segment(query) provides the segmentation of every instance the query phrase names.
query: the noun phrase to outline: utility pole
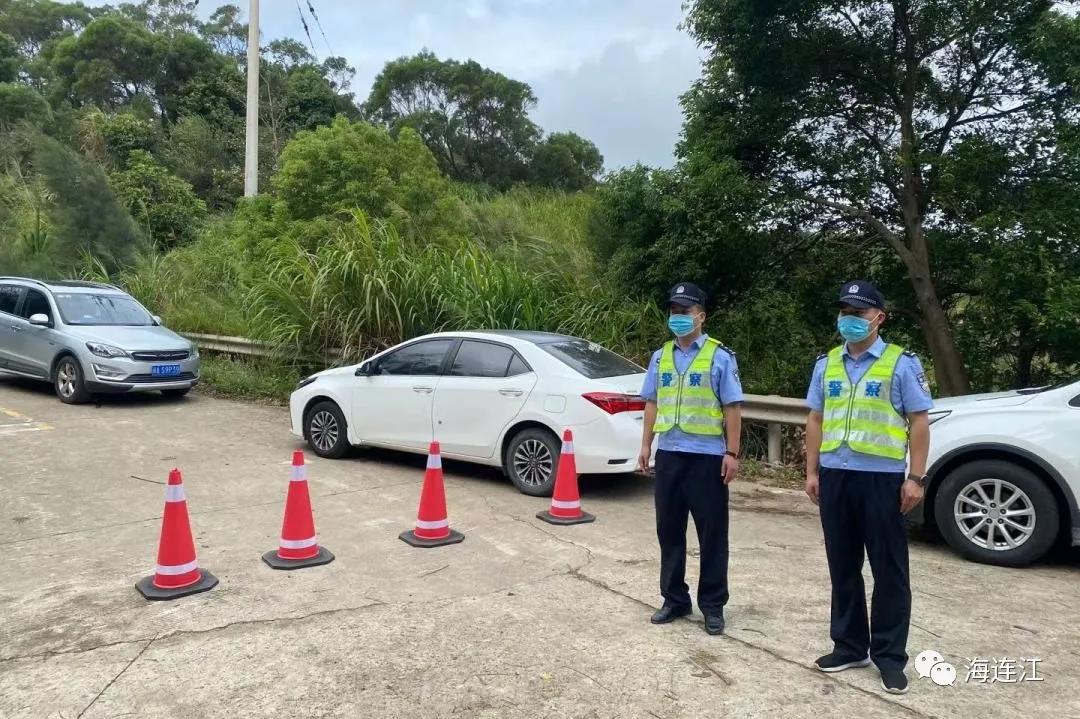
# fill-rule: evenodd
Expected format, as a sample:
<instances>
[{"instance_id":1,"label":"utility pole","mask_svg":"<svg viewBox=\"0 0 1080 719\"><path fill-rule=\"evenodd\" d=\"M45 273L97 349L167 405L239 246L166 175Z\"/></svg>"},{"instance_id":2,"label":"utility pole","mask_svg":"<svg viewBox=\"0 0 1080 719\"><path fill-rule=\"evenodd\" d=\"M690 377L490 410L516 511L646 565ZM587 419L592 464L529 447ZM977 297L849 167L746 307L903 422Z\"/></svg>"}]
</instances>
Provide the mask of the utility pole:
<instances>
[{"instance_id":1,"label":"utility pole","mask_svg":"<svg viewBox=\"0 0 1080 719\"><path fill-rule=\"evenodd\" d=\"M258 194L258 160L259 138L258 132L259 114L258 106L259 96L259 0L250 0L247 55L247 85L244 196L251 197Z\"/></svg>"}]
</instances>

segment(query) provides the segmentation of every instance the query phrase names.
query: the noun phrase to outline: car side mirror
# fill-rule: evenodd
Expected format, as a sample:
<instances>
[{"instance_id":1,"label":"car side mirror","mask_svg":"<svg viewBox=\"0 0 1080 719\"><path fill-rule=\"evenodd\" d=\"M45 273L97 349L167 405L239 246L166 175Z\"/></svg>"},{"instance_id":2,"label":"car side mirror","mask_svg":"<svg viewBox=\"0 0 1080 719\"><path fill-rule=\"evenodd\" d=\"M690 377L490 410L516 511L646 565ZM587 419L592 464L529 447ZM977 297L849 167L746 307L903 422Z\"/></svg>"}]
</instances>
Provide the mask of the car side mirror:
<instances>
[{"instance_id":1,"label":"car side mirror","mask_svg":"<svg viewBox=\"0 0 1080 719\"><path fill-rule=\"evenodd\" d=\"M45 327L52 327L52 322L47 314L41 313L32 314L28 319L29 323L34 326Z\"/></svg>"},{"instance_id":2,"label":"car side mirror","mask_svg":"<svg viewBox=\"0 0 1080 719\"><path fill-rule=\"evenodd\" d=\"M152 318L155 324L159 326L163 326L162 319L161 317L156 315L152 315Z\"/></svg>"},{"instance_id":3,"label":"car side mirror","mask_svg":"<svg viewBox=\"0 0 1080 719\"><path fill-rule=\"evenodd\" d=\"M356 370L354 374L356 376L364 376L368 377L373 376L376 372L373 361L368 361L361 364Z\"/></svg>"}]
</instances>

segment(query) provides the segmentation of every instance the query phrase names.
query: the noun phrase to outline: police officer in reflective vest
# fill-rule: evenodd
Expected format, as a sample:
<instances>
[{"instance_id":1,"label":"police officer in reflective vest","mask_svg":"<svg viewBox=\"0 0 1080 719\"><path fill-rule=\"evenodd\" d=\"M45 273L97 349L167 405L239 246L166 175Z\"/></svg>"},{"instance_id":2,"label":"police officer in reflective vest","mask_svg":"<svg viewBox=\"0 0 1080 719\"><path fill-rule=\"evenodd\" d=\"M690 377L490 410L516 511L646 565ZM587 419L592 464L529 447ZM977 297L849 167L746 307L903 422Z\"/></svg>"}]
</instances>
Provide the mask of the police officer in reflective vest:
<instances>
[{"instance_id":1,"label":"police officer in reflective vest","mask_svg":"<svg viewBox=\"0 0 1080 719\"><path fill-rule=\"evenodd\" d=\"M918 357L878 337L886 317L884 297L871 283L858 279L841 287L837 328L845 343L817 359L806 400L810 409L806 433L806 493L819 507L832 586L831 631L835 649L815 662L820 671L835 672L876 663L885 692L906 693L908 683L904 672L911 606L907 537L903 516L922 500L929 443L928 411L933 407L929 386ZM874 578L869 624L862 570L865 550Z\"/></svg>"},{"instance_id":2,"label":"police officer in reflective vest","mask_svg":"<svg viewBox=\"0 0 1080 719\"><path fill-rule=\"evenodd\" d=\"M705 294L699 287L687 282L674 286L669 299L669 328L676 337L652 356L641 393L646 404L639 468L648 473L654 435L659 435L655 464L655 501L657 533L661 551L661 593L665 602L650 620L659 625L691 613L691 599L685 579L687 522L692 513L700 547L700 573L698 585L698 605L704 616L708 634L721 634L725 628L723 610L728 598L728 485L737 475L743 396L734 353L703 333Z\"/></svg>"}]
</instances>

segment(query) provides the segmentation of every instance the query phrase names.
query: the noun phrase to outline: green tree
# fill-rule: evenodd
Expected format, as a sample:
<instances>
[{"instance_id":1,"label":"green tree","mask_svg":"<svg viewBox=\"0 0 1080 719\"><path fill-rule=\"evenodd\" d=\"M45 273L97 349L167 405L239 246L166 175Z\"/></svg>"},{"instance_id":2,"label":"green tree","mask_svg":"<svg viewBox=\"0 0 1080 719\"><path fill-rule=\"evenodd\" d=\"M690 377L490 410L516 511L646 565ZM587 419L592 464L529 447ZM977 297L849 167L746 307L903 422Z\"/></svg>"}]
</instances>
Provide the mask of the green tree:
<instances>
[{"instance_id":1,"label":"green tree","mask_svg":"<svg viewBox=\"0 0 1080 719\"><path fill-rule=\"evenodd\" d=\"M51 123L52 113L47 101L36 91L32 87L19 83L0 82L0 133L21 122L27 122L40 129Z\"/></svg>"},{"instance_id":2,"label":"green tree","mask_svg":"<svg viewBox=\"0 0 1080 719\"><path fill-rule=\"evenodd\" d=\"M596 146L590 141L572 132L552 133L538 144L533 154L531 164L532 181L537 184L572 191L582 190L594 185L603 168L603 157Z\"/></svg>"},{"instance_id":3,"label":"green tree","mask_svg":"<svg viewBox=\"0 0 1080 719\"><path fill-rule=\"evenodd\" d=\"M159 132L152 120L145 119L132 112L124 112L108 115L95 108L84 114L81 120L81 138L83 151L93 156L108 168L122 168L126 166L130 153L134 150L155 151L159 141Z\"/></svg>"},{"instance_id":4,"label":"green tree","mask_svg":"<svg viewBox=\"0 0 1080 719\"><path fill-rule=\"evenodd\" d=\"M106 15L89 23L81 34L68 36L57 42L51 53L51 66L56 79L54 84L57 99L66 99L76 105L91 104L109 110L132 104L139 96L151 100L163 124L174 121L179 113L178 101L186 84L196 77L220 67L222 61L205 41L193 35L178 31L170 34L154 33L133 20L115 15Z\"/></svg>"},{"instance_id":5,"label":"green tree","mask_svg":"<svg viewBox=\"0 0 1080 719\"><path fill-rule=\"evenodd\" d=\"M969 377L937 284L931 236L951 230L941 213L942 164L960 142L973 136L989 137L1019 153L1054 145L1047 131L1077 114L1064 80L1053 73L1037 53L1039 39L1056 20L1048 0L890 0L773 2L762 0L694 0L689 7L687 26L709 54L702 77L684 98L687 120L679 155L701 166L732 159L766 191L768 223L786 222L827 232L822 237L837 237L839 231L875 238L899 258L907 272L920 323L941 391L947 395L968 391Z\"/></svg>"},{"instance_id":6,"label":"green tree","mask_svg":"<svg viewBox=\"0 0 1080 719\"><path fill-rule=\"evenodd\" d=\"M40 134L35 140L34 169L44 180L54 202L48 212L52 238L52 247L60 263L71 269L86 255L96 258L108 271L115 271L127 264L145 246L129 214L119 202L101 167L49 137Z\"/></svg>"},{"instance_id":7,"label":"green tree","mask_svg":"<svg viewBox=\"0 0 1080 719\"><path fill-rule=\"evenodd\" d=\"M241 9L236 5L230 4L220 6L213 11L208 21L201 26L200 33L214 48L217 52L238 61L242 60L246 55L247 24L240 21Z\"/></svg>"},{"instance_id":8,"label":"green tree","mask_svg":"<svg viewBox=\"0 0 1080 719\"><path fill-rule=\"evenodd\" d=\"M228 209L242 192L242 182L237 184L236 179L243 179L240 164L242 159L237 142L229 135L220 131L202 116L192 115L181 118L172 128L161 153L163 161L178 177L191 184L198 196L204 199L210 207L217 209Z\"/></svg>"},{"instance_id":9,"label":"green tree","mask_svg":"<svg viewBox=\"0 0 1080 719\"><path fill-rule=\"evenodd\" d=\"M207 213L206 204L197 197L190 184L173 175L144 150L133 150L125 165L125 169L112 173L111 183L118 197L151 241L160 248L167 249L189 241L194 237Z\"/></svg>"},{"instance_id":10,"label":"green tree","mask_svg":"<svg viewBox=\"0 0 1080 719\"><path fill-rule=\"evenodd\" d=\"M452 202L447 181L442 177L432 156L418 136L410 130L403 130L395 140L385 129L339 117L331 125L299 133L283 151L279 169L273 180L273 186L289 219L300 220L350 211L358 208L377 218L411 217L419 228L434 228L451 218Z\"/></svg>"},{"instance_id":11,"label":"green tree","mask_svg":"<svg viewBox=\"0 0 1080 719\"><path fill-rule=\"evenodd\" d=\"M19 53L17 44L13 38L5 33L0 32L0 82L11 82L17 79L22 60Z\"/></svg>"},{"instance_id":12,"label":"green tree","mask_svg":"<svg viewBox=\"0 0 1080 719\"><path fill-rule=\"evenodd\" d=\"M152 32L166 34L182 32L194 34L202 28L197 16L198 0L143 0L134 4L126 3L118 7L121 13L145 26Z\"/></svg>"},{"instance_id":13,"label":"green tree","mask_svg":"<svg viewBox=\"0 0 1080 719\"><path fill-rule=\"evenodd\" d=\"M92 11L80 3L56 2L52 0L0 0L0 31L12 37L16 42L22 55L27 58L37 55L49 42L81 30L92 18Z\"/></svg>"},{"instance_id":14,"label":"green tree","mask_svg":"<svg viewBox=\"0 0 1080 719\"><path fill-rule=\"evenodd\" d=\"M530 87L471 61L440 60L432 53L425 51L413 57L405 57L389 62L376 79L364 108L367 115L396 133L403 127L411 127L419 133L447 175L461 181L484 182L500 189L527 178L528 164L540 132L527 115L537 102Z\"/></svg>"}]
</instances>

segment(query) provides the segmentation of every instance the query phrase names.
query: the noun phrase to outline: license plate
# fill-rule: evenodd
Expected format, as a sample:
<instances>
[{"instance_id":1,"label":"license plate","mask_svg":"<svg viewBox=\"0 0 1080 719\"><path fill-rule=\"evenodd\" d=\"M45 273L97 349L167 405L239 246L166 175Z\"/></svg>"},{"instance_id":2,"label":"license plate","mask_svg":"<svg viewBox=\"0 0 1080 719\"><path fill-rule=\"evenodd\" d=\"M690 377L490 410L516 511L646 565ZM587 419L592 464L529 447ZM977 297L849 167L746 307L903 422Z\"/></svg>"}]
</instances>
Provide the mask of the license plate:
<instances>
[{"instance_id":1,"label":"license plate","mask_svg":"<svg viewBox=\"0 0 1080 719\"><path fill-rule=\"evenodd\" d=\"M168 365L158 365L152 366L152 376L159 377L163 377L178 376L180 373L180 364L170 364Z\"/></svg>"}]
</instances>

